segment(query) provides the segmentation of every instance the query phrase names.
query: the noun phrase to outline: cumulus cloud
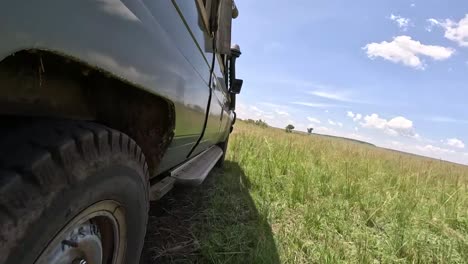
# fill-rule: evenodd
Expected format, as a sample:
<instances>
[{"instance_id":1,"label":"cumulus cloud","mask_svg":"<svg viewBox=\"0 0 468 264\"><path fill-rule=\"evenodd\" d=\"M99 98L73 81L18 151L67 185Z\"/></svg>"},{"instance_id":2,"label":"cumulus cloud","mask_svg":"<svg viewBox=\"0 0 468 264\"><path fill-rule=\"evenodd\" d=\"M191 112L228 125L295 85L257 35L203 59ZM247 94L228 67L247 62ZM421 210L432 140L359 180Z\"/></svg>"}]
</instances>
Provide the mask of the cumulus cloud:
<instances>
[{"instance_id":1,"label":"cumulus cloud","mask_svg":"<svg viewBox=\"0 0 468 264\"><path fill-rule=\"evenodd\" d=\"M381 129L385 129L387 122L387 120L380 118L377 114L373 113L375 114L367 115L364 118L364 122L360 124L363 126L363 127Z\"/></svg>"},{"instance_id":2,"label":"cumulus cloud","mask_svg":"<svg viewBox=\"0 0 468 264\"><path fill-rule=\"evenodd\" d=\"M370 59L374 59L380 57L386 60L396 63L400 63L404 65L418 69L424 69L425 65L420 56L425 56L437 60L441 60L448 59L454 53L453 49L447 47L432 45L425 45L418 41L414 40L409 36L403 36L396 36L391 42L384 41L379 43L369 43L362 49L366 50L367 55Z\"/></svg>"},{"instance_id":3,"label":"cumulus cloud","mask_svg":"<svg viewBox=\"0 0 468 264\"><path fill-rule=\"evenodd\" d=\"M434 26L438 26L442 27L445 31L444 37L455 42L460 46L468 47L468 14L466 14L464 18L461 19L457 22L450 19L438 20L433 18L427 19L428 25L425 30L432 31Z\"/></svg>"},{"instance_id":4,"label":"cumulus cloud","mask_svg":"<svg viewBox=\"0 0 468 264\"><path fill-rule=\"evenodd\" d=\"M455 138L450 138L446 140L446 145L457 148L461 149L465 148L465 145L463 141L459 139Z\"/></svg>"},{"instance_id":5,"label":"cumulus cloud","mask_svg":"<svg viewBox=\"0 0 468 264\"><path fill-rule=\"evenodd\" d=\"M416 138L420 136L415 132L412 121L404 117L400 116L387 120L378 116L379 115L374 113L370 115L366 115L363 119L365 121L361 122L361 127L371 128L381 130L385 132L386 134L394 136L404 136Z\"/></svg>"},{"instance_id":6,"label":"cumulus cloud","mask_svg":"<svg viewBox=\"0 0 468 264\"><path fill-rule=\"evenodd\" d=\"M390 129L397 131L398 133L399 134L407 136L416 136L415 131L414 133L413 123L412 121L400 116L392 119L388 121L387 126Z\"/></svg>"},{"instance_id":7,"label":"cumulus cloud","mask_svg":"<svg viewBox=\"0 0 468 264\"><path fill-rule=\"evenodd\" d=\"M410 20L409 18L405 18L401 16L392 14L390 16L390 20L394 21L398 26L398 27L404 31L406 31L410 25Z\"/></svg>"},{"instance_id":8,"label":"cumulus cloud","mask_svg":"<svg viewBox=\"0 0 468 264\"><path fill-rule=\"evenodd\" d=\"M254 105L249 105L239 104L236 106L236 110L237 116L243 119L255 119L253 120L261 119L267 121L267 123L273 125L277 124L281 124L285 122L284 117L275 113L274 111L267 111L258 107Z\"/></svg>"},{"instance_id":9,"label":"cumulus cloud","mask_svg":"<svg viewBox=\"0 0 468 264\"><path fill-rule=\"evenodd\" d=\"M333 126L343 127L343 123L331 120L332 119L329 119L327 120L328 124L329 124Z\"/></svg>"},{"instance_id":10,"label":"cumulus cloud","mask_svg":"<svg viewBox=\"0 0 468 264\"><path fill-rule=\"evenodd\" d=\"M356 113L356 114L351 111L347 111L347 116L354 120L355 122L361 120L362 118L362 114Z\"/></svg>"}]
</instances>

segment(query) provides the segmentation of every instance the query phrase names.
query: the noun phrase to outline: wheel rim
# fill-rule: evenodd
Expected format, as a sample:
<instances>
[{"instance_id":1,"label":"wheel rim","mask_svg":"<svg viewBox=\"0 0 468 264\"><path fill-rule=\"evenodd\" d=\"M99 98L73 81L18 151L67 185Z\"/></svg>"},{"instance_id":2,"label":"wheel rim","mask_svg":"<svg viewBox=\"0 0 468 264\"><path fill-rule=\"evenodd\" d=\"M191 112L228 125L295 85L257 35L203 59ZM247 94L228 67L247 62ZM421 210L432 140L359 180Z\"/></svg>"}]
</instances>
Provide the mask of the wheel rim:
<instances>
[{"instance_id":1,"label":"wheel rim","mask_svg":"<svg viewBox=\"0 0 468 264\"><path fill-rule=\"evenodd\" d=\"M35 263L40 264L52 263L57 264L101 264L106 263L119 264L124 263L126 226L123 208L117 202L110 200L105 200L97 203L89 207L71 220L51 241L41 254Z\"/></svg>"}]
</instances>

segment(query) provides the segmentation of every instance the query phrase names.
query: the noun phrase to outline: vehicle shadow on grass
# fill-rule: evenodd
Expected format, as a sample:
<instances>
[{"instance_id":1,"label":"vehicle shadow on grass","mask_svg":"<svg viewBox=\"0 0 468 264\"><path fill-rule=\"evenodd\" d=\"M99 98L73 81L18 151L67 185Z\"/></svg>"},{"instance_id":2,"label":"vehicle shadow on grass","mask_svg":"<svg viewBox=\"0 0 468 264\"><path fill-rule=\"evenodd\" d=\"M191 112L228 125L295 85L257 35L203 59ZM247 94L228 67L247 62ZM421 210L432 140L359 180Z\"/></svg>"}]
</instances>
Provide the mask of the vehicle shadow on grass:
<instances>
[{"instance_id":1,"label":"vehicle shadow on grass","mask_svg":"<svg viewBox=\"0 0 468 264\"><path fill-rule=\"evenodd\" d=\"M177 187L161 200L151 205L148 227L141 264L166 263L280 263L271 228L266 218L259 213L249 193L250 184L241 167L235 162L226 161L224 169L214 169L201 186L190 188Z\"/></svg>"}]
</instances>

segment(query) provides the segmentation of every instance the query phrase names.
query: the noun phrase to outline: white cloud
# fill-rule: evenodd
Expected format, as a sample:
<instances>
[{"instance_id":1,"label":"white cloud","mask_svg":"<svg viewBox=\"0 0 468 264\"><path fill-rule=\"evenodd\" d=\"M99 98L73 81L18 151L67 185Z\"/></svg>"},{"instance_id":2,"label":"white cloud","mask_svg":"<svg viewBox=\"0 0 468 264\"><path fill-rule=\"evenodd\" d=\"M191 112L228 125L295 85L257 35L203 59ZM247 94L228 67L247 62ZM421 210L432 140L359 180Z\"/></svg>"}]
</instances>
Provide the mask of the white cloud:
<instances>
[{"instance_id":1,"label":"white cloud","mask_svg":"<svg viewBox=\"0 0 468 264\"><path fill-rule=\"evenodd\" d=\"M366 115L364 118L364 122L360 124L363 126L363 127L381 129L385 129L387 124L387 120L380 118L377 113L376 115L375 113L370 115Z\"/></svg>"},{"instance_id":2,"label":"white cloud","mask_svg":"<svg viewBox=\"0 0 468 264\"><path fill-rule=\"evenodd\" d=\"M280 128L284 128L288 124L292 124L295 126L295 130L306 131L306 124L297 119L297 111L293 108L289 108L285 106L272 103L265 102L261 102L256 105L252 105L248 104L238 103L236 107L236 112L238 117L242 119L252 119L256 120L261 119L267 122L269 126Z\"/></svg>"},{"instance_id":3,"label":"white cloud","mask_svg":"<svg viewBox=\"0 0 468 264\"><path fill-rule=\"evenodd\" d=\"M426 56L436 60L441 60L448 59L454 53L453 49L445 47L433 45L425 45L418 41L412 39L410 36L396 36L391 42L384 41L380 43L371 43L366 45L363 49L365 49L369 58L374 59L378 57L381 57L386 60L396 63L401 63L404 65L418 69L424 69L425 65L419 56Z\"/></svg>"},{"instance_id":4,"label":"white cloud","mask_svg":"<svg viewBox=\"0 0 468 264\"><path fill-rule=\"evenodd\" d=\"M417 5L415 3L411 3L410 6L411 7L415 7Z\"/></svg>"},{"instance_id":5,"label":"white cloud","mask_svg":"<svg viewBox=\"0 0 468 264\"><path fill-rule=\"evenodd\" d=\"M408 137L419 138L419 135L415 133L412 121L404 117L400 116L387 120L378 116L378 114L373 113L373 114L364 116L364 122L360 123L363 127L376 129L384 131L386 134L394 136L404 136Z\"/></svg>"},{"instance_id":6,"label":"white cloud","mask_svg":"<svg viewBox=\"0 0 468 264\"><path fill-rule=\"evenodd\" d=\"M356 114L351 111L347 111L347 116L353 119L353 121L356 121L354 122L361 120L362 118L362 114L356 113Z\"/></svg>"},{"instance_id":7,"label":"white cloud","mask_svg":"<svg viewBox=\"0 0 468 264\"><path fill-rule=\"evenodd\" d=\"M426 20L428 24L425 28L427 30L425 31L431 32L433 30L434 26L435 26L439 25L439 21L435 19L431 18Z\"/></svg>"},{"instance_id":8,"label":"white cloud","mask_svg":"<svg viewBox=\"0 0 468 264\"><path fill-rule=\"evenodd\" d=\"M329 119L327 120L328 124L329 124L333 126L336 126L343 127L343 123L331 120L332 119Z\"/></svg>"},{"instance_id":9,"label":"white cloud","mask_svg":"<svg viewBox=\"0 0 468 264\"><path fill-rule=\"evenodd\" d=\"M426 20L430 24L425 30L431 31L434 26L438 26L442 27L445 31L444 37L455 42L460 46L468 47L468 14L466 14L464 18L461 19L457 22L450 19L446 19L445 21L439 20L432 18Z\"/></svg>"},{"instance_id":10,"label":"white cloud","mask_svg":"<svg viewBox=\"0 0 468 264\"><path fill-rule=\"evenodd\" d=\"M398 134L406 136L415 136L418 135L414 132L413 123L412 121L405 118L405 117L400 116L392 119L387 123L387 127L398 132Z\"/></svg>"},{"instance_id":11,"label":"white cloud","mask_svg":"<svg viewBox=\"0 0 468 264\"><path fill-rule=\"evenodd\" d=\"M313 123L320 124L321 122L319 119L311 117L307 117L307 121L308 120Z\"/></svg>"},{"instance_id":12,"label":"white cloud","mask_svg":"<svg viewBox=\"0 0 468 264\"><path fill-rule=\"evenodd\" d=\"M449 146L462 149L466 147L465 146L464 142L459 139L455 138L451 138L446 140L446 144Z\"/></svg>"},{"instance_id":13,"label":"white cloud","mask_svg":"<svg viewBox=\"0 0 468 264\"><path fill-rule=\"evenodd\" d=\"M449 153L454 153L454 151L452 150L447 149L438 147L437 146L429 145L425 145L424 147L418 146L416 148L423 152L425 154L435 154L439 155Z\"/></svg>"},{"instance_id":14,"label":"white cloud","mask_svg":"<svg viewBox=\"0 0 468 264\"><path fill-rule=\"evenodd\" d=\"M348 97L348 93L343 92L339 92L321 91L310 91L309 94L319 97L334 100L344 102L354 102L354 100Z\"/></svg>"},{"instance_id":15,"label":"white cloud","mask_svg":"<svg viewBox=\"0 0 468 264\"><path fill-rule=\"evenodd\" d=\"M410 20L409 18L405 18L398 15L391 14L390 19L395 22L398 26L398 27L404 31L406 31L410 25Z\"/></svg>"},{"instance_id":16,"label":"white cloud","mask_svg":"<svg viewBox=\"0 0 468 264\"><path fill-rule=\"evenodd\" d=\"M276 109L275 112L276 113L279 115L285 116L289 116L289 113L288 112Z\"/></svg>"},{"instance_id":17,"label":"white cloud","mask_svg":"<svg viewBox=\"0 0 468 264\"><path fill-rule=\"evenodd\" d=\"M306 93L314 96L330 100L341 102L359 103L370 104L370 102L364 101L361 98L357 99L352 97L355 96L352 91L348 90L344 90L339 88L332 85L322 84L314 82L304 80L296 79L279 79L274 81L276 83L280 83L285 85L289 87L300 87L302 91L304 89L310 89Z\"/></svg>"},{"instance_id":18,"label":"white cloud","mask_svg":"<svg viewBox=\"0 0 468 264\"><path fill-rule=\"evenodd\" d=\"M437 159L441 159L459 163L462 164L468 164L468 155L465 153L459 152L449 149L438 146L434 144L428 144L422 145L414 144L407 142L392 141L387 144L383 144L384 146L389 148L394 149L405 152L413 153L418 155L422 155L427 157L431 157Z\"/></svg>"},{"instance_id":19,"label":"white cloud","mask_svg":"<svg viewBox=\"0 0 468 264\"><path fill-rule=\"evenodd\" d=\"M266 111L257 107L258 106L250 105L238 104L236 107L236 112L239 117L245 119L250 118L248 119L253 119L255 120L260 119L265 120L268 124L271 120L275 120L276 114L273 112Z\"/></svg>"},{"instance_id":20,"label":"white cloud","mask_svg":"<svg viewBox=\"0 0 468 264\"><path fill-rule=\"evenodd\" d=\"M273 113L265 111L262 110L255 106L250 106L249 108L253 115L259 118L268 119L273 119L274 117Z\"/></svg>"}]
</instances>

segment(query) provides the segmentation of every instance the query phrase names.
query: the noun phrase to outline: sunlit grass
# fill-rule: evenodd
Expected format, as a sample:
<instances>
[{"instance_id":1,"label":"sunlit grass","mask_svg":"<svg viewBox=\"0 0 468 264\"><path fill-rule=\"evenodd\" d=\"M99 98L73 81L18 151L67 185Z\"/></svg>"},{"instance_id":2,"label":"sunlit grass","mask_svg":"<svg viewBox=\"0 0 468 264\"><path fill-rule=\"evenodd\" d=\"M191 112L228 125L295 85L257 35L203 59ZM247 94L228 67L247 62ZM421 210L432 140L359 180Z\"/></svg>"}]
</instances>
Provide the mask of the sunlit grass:
<instances>
[{"instance_id":1,"label":"sunlit grass","mask_svg":"<svg viewBox=\"0 0 468 264\"><path fill-rule=\"evenodd\" d=\"M290 134L278 129L264 128L238 121L230 142L227 159L233 164L237 164L240 171L230 170L229 165L226 174L243 173L248 184L248 192L262 221L241 223L253 229L265 230L270 227L275 246L256 254L277 254L282 263L430 263L467 263L468 256L468 167L431 159L398 153L341 139L328 138L315 135ZM266 261L267 257L255 257L255 251L264 248L256 242L246 260ZM234 199L231 195L214 195L212 199Z\"/></svg>"}]
</instances>

